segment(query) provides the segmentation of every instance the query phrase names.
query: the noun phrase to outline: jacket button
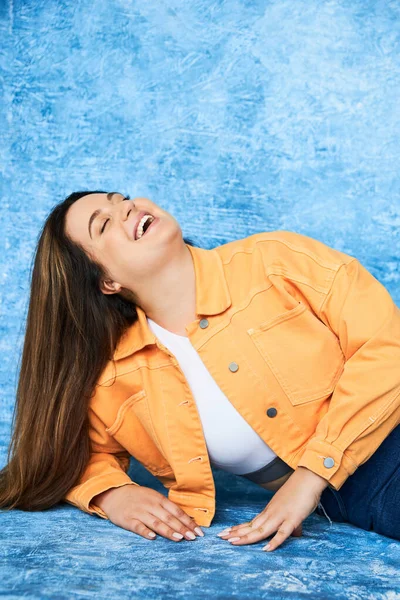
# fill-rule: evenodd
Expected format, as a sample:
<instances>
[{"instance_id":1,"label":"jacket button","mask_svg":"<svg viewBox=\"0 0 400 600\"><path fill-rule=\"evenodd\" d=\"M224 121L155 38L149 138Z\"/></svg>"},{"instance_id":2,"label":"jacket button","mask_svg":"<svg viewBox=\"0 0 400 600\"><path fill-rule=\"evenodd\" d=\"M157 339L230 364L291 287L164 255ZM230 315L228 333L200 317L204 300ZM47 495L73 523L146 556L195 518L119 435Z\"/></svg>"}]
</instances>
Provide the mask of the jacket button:
<instances>
[{"instance_id":1,"label":"jacket button","mask_svg":"<svg viewBox=\"0 0 400 600\"><path fill-rule=\"evenodd\" d=\"M236 372L239 368L238 364L235 362L231 362L229 365L229 370L232 372Z\"/></svg>"},{"instance_id":2,"label":"jacket button","mask_svg":"<svg viewBox=\"0 0 400 600\"><path fill-rule=\"evenodd\" d=\"M200 323L199 324L200 328L204 329L208 327L209 323L210 322L206 319L201 319Z\"/></svg>"},{"instance_id":3,"label":"jacket button","mask_svg":"<svg viewBox=\"0 0 400 600\"><path fill-rule=\"evenodd\" d=\"M267 416L272 418L276 416L277 414L277 409L275 408L269 408L266 412Z\"/></svg>"},{"instance_id":4,"label":"jacket button","mask_svg":"<svg viewBox=\"0 0 400 600\"><path fill-rule=\"evenodd\" d=\"M331 458L329 457L324 459L324 466L328 468L332 468L335 464L334 460Z\"/></svg>"}]
</instances>

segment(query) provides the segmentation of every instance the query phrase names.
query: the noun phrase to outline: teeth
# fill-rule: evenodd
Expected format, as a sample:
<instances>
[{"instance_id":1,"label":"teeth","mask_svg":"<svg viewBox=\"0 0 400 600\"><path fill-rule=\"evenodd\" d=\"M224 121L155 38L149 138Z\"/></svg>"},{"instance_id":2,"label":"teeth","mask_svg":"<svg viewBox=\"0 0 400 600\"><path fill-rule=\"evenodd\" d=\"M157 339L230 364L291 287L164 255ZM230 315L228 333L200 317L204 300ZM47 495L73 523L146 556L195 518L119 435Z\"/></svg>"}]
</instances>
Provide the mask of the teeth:
<instances>
[{"instance_id":1,"label":"teeth","mask_svg":"<svg viewBox=\"0 0 400 600\"><path fill-rule=\"evenodd\" d=\"M154 217L151 215L147 214L145 215L144 215L140 221L137 229L137 233L136 238L137 240L141 238L143 234L143 229L144 225L149 217L151 220L151 222L154 221Z\"/></svg>"}]
</instances>

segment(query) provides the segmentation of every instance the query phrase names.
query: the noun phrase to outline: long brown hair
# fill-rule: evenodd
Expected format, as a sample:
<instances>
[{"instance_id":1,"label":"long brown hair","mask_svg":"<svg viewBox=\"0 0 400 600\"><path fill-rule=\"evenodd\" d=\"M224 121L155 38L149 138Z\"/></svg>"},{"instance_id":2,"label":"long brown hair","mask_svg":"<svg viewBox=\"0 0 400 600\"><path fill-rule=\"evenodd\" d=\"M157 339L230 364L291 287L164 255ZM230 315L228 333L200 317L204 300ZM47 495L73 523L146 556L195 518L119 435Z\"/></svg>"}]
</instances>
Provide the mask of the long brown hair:
<instances>
[{"instance_id":1,"label":"long brown hair","mask_svg":"<svg viewBox=\"0 0 400 600\"><path fill-rule=\"evenodd\" d=\"M36 511L47 509L62 501L69 490L78 483L90 459L88 405L100 376L108 361L112 360L114 351L125 330L138 319L134 294L125 288L116 294L104 294L100 289L100 279L111 279L104 267L88 256L81 245L72 241L67 235L65 229L66 213L71 205L85 195L106 192L98 191L82 191L73 193L53 208L42 228L34 256L30 294L20 372L12 421L12 433L8 451L7 464L0 472L0 508ZM184 243L195 246L191 240L183 237Z\"/></svg>"}]
</instances>

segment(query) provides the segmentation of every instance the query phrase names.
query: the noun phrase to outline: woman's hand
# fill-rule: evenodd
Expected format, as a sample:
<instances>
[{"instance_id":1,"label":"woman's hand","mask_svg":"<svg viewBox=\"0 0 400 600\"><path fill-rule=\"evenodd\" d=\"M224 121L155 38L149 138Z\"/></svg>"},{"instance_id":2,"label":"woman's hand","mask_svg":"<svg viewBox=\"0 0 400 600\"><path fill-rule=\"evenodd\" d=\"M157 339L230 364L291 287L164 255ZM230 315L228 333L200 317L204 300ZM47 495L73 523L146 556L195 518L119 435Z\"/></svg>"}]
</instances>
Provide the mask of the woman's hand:
<instances>
[{"instance_id":1,"label":"woman's hand","mask_svg":"<svg viewBox=\"0 0 400 600\"><path fill-rule=\"evenodd\" d=\"M176 504L162 494L151 488L140 486L125 485L117 488L112 488L94 497L91 502L102 509L110 521L120 527L128 530L148 539L155 539L157 533L166 538L176 542L182 539L193 540L198 535L205 536L195 521Z\"/></svg>"},{"instance_id":2,"label":"woman's hand","mask_svg":"<svg viewBox=\"0 0 400 600\"><path fill-rule=\"evenodd\" d=\"M323 490L328 486L329 482L305 467L298 467L289 478L275 494L264 510L250 522L231 527L218 534L221 538L228 539L234 546L254 543L264 539L277 532L269 543L263 550L274 550L290 536L298 537L302 535L302 522L317 508ZM238 538L235 542L232 538Z\"/></svg>"}]
</instances>

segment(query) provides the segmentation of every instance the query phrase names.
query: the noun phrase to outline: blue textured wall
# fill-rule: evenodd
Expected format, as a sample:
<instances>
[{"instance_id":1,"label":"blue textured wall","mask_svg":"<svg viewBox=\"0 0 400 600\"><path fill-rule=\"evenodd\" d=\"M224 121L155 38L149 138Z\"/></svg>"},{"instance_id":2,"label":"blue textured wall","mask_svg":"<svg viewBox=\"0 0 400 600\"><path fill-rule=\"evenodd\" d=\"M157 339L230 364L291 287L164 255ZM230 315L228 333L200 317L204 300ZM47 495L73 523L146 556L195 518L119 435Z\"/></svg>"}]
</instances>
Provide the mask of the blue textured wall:
<instances>
[{"instance_id":1,"label":"blue textured wall","mask_svg":"<svg viewBox=\"0 0 400 600\"><path fill-rule=\"evenodd\" d=\"M386 287L400 306L400 196L399 143L400 2L380 0L234 0L230 1L172 0L94 0L90 1L0 0L1 171L0 238L0 435L4 457L17 381L16 365L23 342L23 325L28 299L28 279L33 250L41 225L51 208L73 190L102 188L148 197L175 215L187 237L208 248L261 231L286 229L304 233L358 258ZM299 597L372 598L400 598L400 551L397 542L345 525L331 526L319 516L311 515L304 539L292 540L272 555L260 552L260 546L226 547L214 534L226 525L247 521L269 496L252 483L238 484L235 477L218 472L224 491L215 525L194 547L159 539L153 544L70 507L32 516L20 512L0 517L4 537L0 557L10 559L0 573L9 579L9 598L142 597L186 598L200 589L210 597Z\"/></svg>"}]
</instances>

